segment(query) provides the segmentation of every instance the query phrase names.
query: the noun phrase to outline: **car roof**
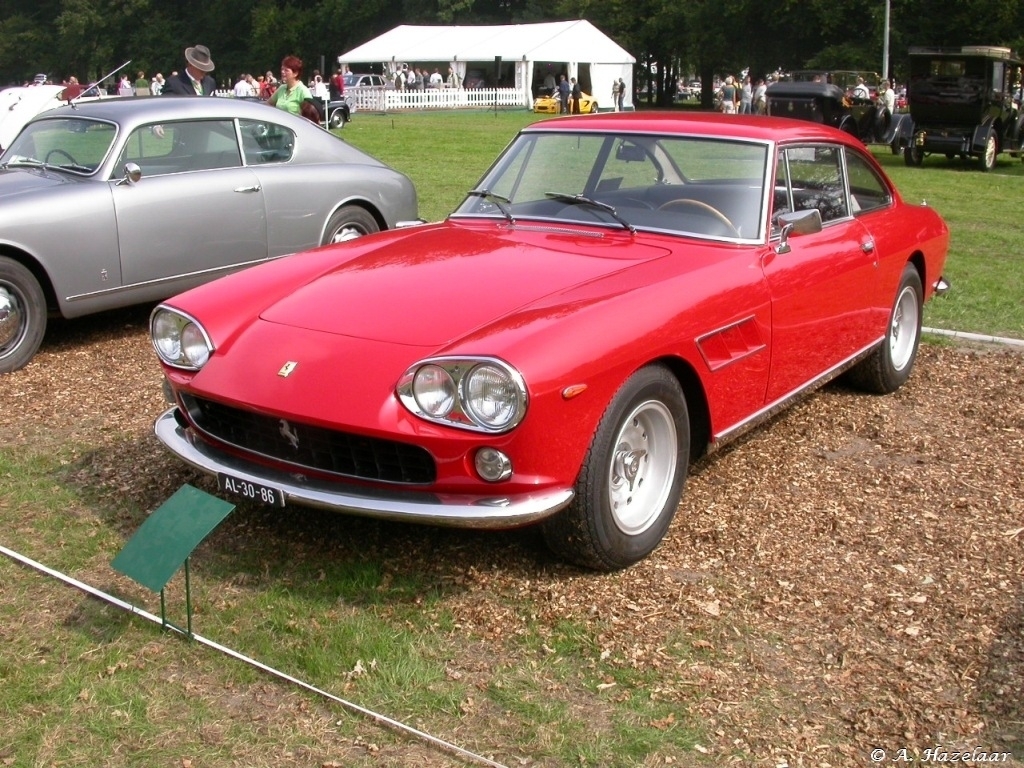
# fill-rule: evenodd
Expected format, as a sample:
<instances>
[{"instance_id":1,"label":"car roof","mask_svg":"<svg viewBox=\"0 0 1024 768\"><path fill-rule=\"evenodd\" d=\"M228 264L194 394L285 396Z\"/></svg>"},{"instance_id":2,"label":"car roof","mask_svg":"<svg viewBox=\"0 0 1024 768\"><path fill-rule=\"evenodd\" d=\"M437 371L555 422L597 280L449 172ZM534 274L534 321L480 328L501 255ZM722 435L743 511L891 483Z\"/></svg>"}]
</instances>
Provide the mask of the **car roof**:
<instances>
[{"instance_id":1,"label":"car roof","mask_svg":"<svg viewBox=\"0 0 1024 768\"><path fill-rule=\"evenodd\" d=\"M802 120L756 115L740 115L711 112L685 113L671 112L609 112L592 115L578 115L553 118L537 122L526 128L522 132L556 130L625 133L661 133L671 135L693 135L775 142L828 142L863 148L861 144L848 134L828 126Z\"/></svg>"},{"instance_id":2,"label":"car roof","mask_svg":"<svg viewBox=\"0 0 1024 768\"><path fill-rule=\"evenodd\" d=\"M290 129L302 139L295 147L292 162L298 164L309 162L357 162L374 165L384 164L307 119L259 101L215 96L151 96L147 97L116 97L61 106L42 113L32 119L32 123L60 118L77 117L110 121L118 124L122 132L131 131L140 126L186 120L219 119L242 119L272 122Z\"/></svg>"},{"instance_id":3,"label":"car roof","mask_svg":"<svg viewBox=\"0 0 1024 768\"><path fill-rule=\"evenodd\" d=\"M275 120L280 121L292 120L301 123L303 119L260 101L211 96L169 96L121 97L74 103L46 112L45 117L76 115L119 122L145 123L162 120L170 121L185 119L210 118L242 118L255 119L268 118L268 110L276 110Z\"/></svg>"}]
</instances>

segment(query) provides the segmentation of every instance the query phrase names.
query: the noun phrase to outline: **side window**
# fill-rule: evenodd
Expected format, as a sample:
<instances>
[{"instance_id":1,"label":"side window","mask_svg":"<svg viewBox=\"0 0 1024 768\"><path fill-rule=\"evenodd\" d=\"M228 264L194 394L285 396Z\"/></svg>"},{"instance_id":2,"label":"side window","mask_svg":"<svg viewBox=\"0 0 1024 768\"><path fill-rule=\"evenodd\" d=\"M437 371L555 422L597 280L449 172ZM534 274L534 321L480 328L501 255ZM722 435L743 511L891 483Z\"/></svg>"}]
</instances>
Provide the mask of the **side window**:
<instances>
[{"instance_id":1,"label":"side window","mask_svg":"<svg viewBox=\"0 0 1024 768\"><path fill-rule=\"evenodd\" d=\"M295 135L290 129L268 121L239 120L240 129L246 165L255 165L286 162L292 158L295 142Z\"/></svg>"},{"instance_id":2,"label":"side window","mask_svg":"<svg viewBox=\"0 0 1024 768\"><path fill-rule=\"evenodd\" d=\"M148 125L135 129L128 138L114 171L116 175L122 174L125 163L132 162L138 164L146 176L235 167L242 165L232 120L214 120L209 121L181 122Z\"/></svg>"},{"instance_id":3,"label":"side window","mask_svg":"<svg viewBox=\"0 0 1024 768\"><path fill-rule=\"evenodd\" d=\"M847 150L847 172L850 188L850 200L852 209L855 215L885 207L891 203L891 198L888 189L868 162L856 152Z\"/></svg>"},{"instance_id":4,"label":"side window","mask_svg":"<svg viewBox=\"0 0 1024 768\"><path fill-rule=\"evenodd\" d=\"M793 206L796 211L818 208L824 223L849 216L842 170L842 152L838 146L817 146L792 148L785 150L791 183Z\"/></svg>"}]
</instances>

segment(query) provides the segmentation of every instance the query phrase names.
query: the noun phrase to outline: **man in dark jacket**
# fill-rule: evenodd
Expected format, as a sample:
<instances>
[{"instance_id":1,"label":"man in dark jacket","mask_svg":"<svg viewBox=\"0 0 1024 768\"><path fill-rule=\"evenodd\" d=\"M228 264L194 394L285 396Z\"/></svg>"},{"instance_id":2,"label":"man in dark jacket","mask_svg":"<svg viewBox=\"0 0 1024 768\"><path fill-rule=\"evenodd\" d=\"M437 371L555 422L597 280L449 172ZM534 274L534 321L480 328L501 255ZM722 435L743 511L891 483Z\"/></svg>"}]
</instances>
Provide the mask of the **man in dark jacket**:
<instances>
[{"instance_id":1,"label":"man in dark jacket","mask_svg":"<svg viewBox=\"0 0 1024 768\"><path fill-rule=\"evenodd\" d=\"M176 95L196 95L213 96L217 86L215 78L209 74L215 67L208 48L202 45L197 45L185 49L187 64L184 72L172 74L165 82L162 93Z\"/></svg>"}]
</instances>

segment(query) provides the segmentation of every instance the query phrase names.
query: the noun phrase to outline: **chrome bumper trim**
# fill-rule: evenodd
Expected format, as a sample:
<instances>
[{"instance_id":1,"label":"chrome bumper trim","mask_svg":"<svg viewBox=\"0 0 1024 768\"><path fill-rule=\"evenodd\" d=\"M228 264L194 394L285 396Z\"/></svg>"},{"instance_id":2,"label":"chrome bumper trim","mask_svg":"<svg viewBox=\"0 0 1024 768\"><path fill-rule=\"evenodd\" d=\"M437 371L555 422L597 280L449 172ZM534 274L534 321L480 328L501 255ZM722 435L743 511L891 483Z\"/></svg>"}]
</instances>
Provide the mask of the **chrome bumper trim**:
<instances>
[{"instance_id":1,"label":"chrome bumper trim","mask_svg":"<svg viewBox=\"0 0 1024 768\"><path fill-rule=\"evenodd\" d=\"M295 504L391 520L482 529L503 529L532 523L551 515L568 505L575 492L570 488L513 496L467 496L410 491L381 492L341 482L331 482L265 467L223 452L196 438L192 432L179 424L175 416L176 408L171 408L157 419L154 433L164 445L188 464L213 476L222 473L251 482L278 488L283 492L286 504Z\"/></svg>"}]
</instances>

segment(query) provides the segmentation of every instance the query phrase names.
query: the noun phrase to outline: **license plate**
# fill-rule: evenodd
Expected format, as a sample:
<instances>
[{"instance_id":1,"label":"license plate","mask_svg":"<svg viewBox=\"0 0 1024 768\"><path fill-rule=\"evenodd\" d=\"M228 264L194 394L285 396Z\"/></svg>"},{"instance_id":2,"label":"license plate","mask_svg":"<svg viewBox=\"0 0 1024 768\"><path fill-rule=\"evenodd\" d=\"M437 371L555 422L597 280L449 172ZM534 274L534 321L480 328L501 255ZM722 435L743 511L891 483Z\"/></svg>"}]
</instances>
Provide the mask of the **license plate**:
<instances>
[{"instance_id":1,"label":"license plate","mask_svg":"<svg viewBox=\"0 0 1024 768\"><path fill-rule=\"evenodd\" d=\"M245 480L221 473L217 475L219 489L240 496L245 499L277 507L285 507L284 494L280 489Z\"/></svg>"}]
</instances>

